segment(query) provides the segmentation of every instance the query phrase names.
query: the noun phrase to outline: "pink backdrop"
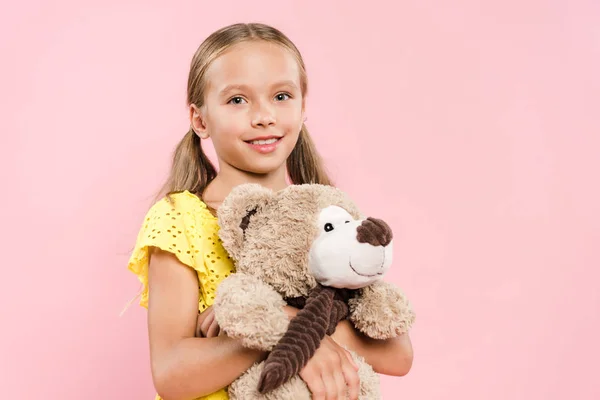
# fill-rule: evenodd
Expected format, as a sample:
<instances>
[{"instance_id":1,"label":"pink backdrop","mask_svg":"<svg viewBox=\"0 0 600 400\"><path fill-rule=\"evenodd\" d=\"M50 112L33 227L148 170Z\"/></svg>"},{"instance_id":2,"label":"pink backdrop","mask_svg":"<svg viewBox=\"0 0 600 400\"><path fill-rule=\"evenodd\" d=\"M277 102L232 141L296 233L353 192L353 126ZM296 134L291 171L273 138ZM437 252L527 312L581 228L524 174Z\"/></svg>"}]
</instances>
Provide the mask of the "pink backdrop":
<instances>
[{"instance_id":1,"label":"pink backdrop","mask_svg":"<svg viewBox=\"0 0 600 400\"><path fill-rule=\"evenodd\" d=\"M98 2L34 1L4 7L0 23L2 132L1 140L3 248L0 347L0 391L8 399L151 399L154 393L149 372L145 311L135 305L120 319L121 308L139 290L136 278L125 269L142 218L167 169L171 149L187 128L184 94L189 60L201 40L214 29L231 22L257 20L281 26L303 51L309 70L308 124L337 181L369 212L390 220L398 235L395 266L390 279L403 287L414 303L419 317L412 334L416 355L413 370L406 378L383 378L385 399L599 399L600 387L596 384L600 346L599 250L600 200L600 2L590 1L375 1L349 6L347 2L263 1L235 2L235 11L226 10L233 3L105 1Z\"/></svg>"}]
</instances>

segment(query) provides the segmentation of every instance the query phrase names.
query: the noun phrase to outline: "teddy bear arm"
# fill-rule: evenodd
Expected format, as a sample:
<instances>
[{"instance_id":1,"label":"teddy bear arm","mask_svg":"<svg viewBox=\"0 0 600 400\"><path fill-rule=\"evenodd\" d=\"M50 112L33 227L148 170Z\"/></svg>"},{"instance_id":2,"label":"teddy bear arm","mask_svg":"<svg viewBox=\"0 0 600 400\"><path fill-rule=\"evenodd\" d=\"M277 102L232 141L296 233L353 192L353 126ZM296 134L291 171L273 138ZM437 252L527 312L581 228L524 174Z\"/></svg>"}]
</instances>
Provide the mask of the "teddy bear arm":
<instances>
[{"instance_id":1,"label":"teddy bear arm","mask_svg":"<svg viewBox=\"0 0 600 400\"><path fill-rule=\"evenodd\" d=\"M234 273L222 281L217 290L217 294L213 306L217 323L227 336L241 340L245 347L269 352L287 330L289 320L284 310L285 302L281 295L275 291L272 287L255 277L240 273Z\"/></svg>"},{"instance_id":2,"label":"teddy bear arm","mask_svg":"<svg viewBox=\"0 0 600 400\"><path fill-rule=\"evenodd\" d=\"M350 320L359 331L372 338L377 339L389 339L400 335L409 331L415 319L415 314L410 303L400 288L386 282L380 281L362 289L357 296L349 301L350 311Z\"/></svg>"}]
</instances>

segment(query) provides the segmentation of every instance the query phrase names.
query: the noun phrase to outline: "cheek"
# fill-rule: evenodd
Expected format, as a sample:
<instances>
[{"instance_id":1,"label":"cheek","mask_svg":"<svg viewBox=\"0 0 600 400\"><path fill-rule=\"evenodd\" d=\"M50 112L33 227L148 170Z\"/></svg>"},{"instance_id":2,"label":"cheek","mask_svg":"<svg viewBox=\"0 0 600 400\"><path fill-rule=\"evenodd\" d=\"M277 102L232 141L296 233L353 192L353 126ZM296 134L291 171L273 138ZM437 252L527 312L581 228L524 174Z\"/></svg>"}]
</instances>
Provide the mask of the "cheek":
<instances>
[{"instance_id":1,"label":"cheek","mask_svg":"<svg viewBox=\"0 0 600 400\"><path fill-rule=\"evenodd\" d=\"M278 124L284 129L289 132L294 133L298 133L294 131L299 131L302 125L302 112L300 107L293 106L295 107L284 107L279 111L278 116Z\"/></svg>"},{"instance_id":2,"label":"cheek","mask_svg":"<svg viewBox=\"0 0 600 400\"><path fill-rule=\"evenodd\" d=\"M212 138L217 141L229 141L238 138L244 134L248 127L247 116L241 112L225 112L225 110L218 110L221 112L215 112L213 115L212 122L209 127Z\"/></svg>"}]
</instances>

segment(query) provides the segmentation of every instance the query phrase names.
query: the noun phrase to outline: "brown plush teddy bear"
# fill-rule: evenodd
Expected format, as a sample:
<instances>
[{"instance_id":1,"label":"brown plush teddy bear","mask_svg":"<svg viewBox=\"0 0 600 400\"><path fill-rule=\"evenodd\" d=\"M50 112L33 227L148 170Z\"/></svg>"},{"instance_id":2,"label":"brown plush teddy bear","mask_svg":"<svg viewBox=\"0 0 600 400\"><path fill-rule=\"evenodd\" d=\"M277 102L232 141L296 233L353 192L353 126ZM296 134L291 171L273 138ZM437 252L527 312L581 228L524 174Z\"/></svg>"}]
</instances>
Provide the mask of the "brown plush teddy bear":
<instances>
[{"instance_id":1,"label":"brown plush teddy bear","mask_svg":"<svg viewBox=\"0 0 600 400\"><path fill-rule=\"evenodd\" d=\"M241 340L245 347L271 352L266 360L256 364L229 386L230 399L296 400L311 399L310 391L298 374L315 351L325 334L332 334L341 319L348 318L364 335L377 339L392 338L408 331L414 322L415 315L402 291L382 279L392 262L392 231L385 222L372 218L365 218L345 193L334 187L315 184L291 185L277 193L256 184L243 184L234 189L219 208L219 235L223 245L235 262L236 272L223 280L218 288L213 306L216 320L222 331L229 336ZM380 399L379 377L361 356L351 353L359 367L360 399ZM284 310L286 304L301 308L290 322Z\"/></svg>"}]
</instances>

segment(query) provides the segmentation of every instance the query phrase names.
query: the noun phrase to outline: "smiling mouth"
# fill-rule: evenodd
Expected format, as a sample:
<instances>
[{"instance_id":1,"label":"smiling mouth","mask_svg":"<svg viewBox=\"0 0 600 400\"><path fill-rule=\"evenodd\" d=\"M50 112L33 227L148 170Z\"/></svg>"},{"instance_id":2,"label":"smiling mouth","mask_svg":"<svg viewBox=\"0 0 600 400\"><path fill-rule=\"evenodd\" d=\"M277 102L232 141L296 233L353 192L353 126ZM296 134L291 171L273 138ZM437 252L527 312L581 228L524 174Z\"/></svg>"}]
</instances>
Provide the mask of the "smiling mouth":
<instances>
[{"instance_id":1,"label":"smiling mouth","mask_svg":"<svg viewBox=\"0 0 600 400\"><path fill-rule=\"evenodd\" d=\"M281 137L269 137L267 138L259 138L259 139L244 141L247 143L253 145L270 145L276 143L280 140L281 140Z\"/></svg>"},{"instance_id":2,"label":"smiling mouth","mask_svg":"<svg viewBox=\"0 0 600 400\"><path fill-rule=\"evenodd\" d=\"M283 137L263 137L244 142L249 145L250 148L257 152L261 154L269 154L274 152L278 147Z\"/></svg>"},{"instance_id":3,"label":"smiling mouth","mask_svg":"<svg viewBox=\"0 0 600 400\"><path fill-rule=\"evenodd\" d=\"M373 277L383 275L383 272L381 272L369 275L370 274L363 274L358 272L352 265L351 260L349 260L349 265L352 270L358 275L364 277ZM383 267L383 262L382 265Z\"/></svg>"}]
</instances>

